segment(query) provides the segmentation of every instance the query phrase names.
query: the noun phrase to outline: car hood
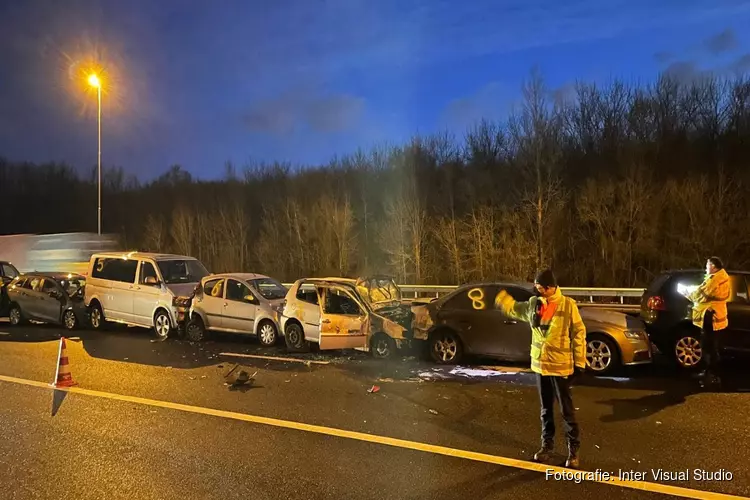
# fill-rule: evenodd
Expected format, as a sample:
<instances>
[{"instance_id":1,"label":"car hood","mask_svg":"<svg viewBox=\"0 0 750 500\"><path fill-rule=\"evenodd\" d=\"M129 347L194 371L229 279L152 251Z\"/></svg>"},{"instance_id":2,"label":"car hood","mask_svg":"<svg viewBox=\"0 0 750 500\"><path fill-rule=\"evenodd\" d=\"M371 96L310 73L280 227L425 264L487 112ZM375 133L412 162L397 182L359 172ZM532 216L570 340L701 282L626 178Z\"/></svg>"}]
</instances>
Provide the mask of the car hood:
<instances>
[{"instance_id":1,"label":"car hood","mask_svg":"<svg viewBox=\"0 0 750 500\"><path fill-rule=\"evenodd\" d=\"M580 313L584 323L587 321L595 321L601 323L605 323L625 329L634 329L640 327L642 328L642 321L636 318L621 312L608 310L580 307Z\"/></svg>"},{"instance_id":2,"label":"car hood","mask_svg":"<svg viewBox=\"0 0 750 500\"><path fill-rule=\"evenodd\" d=\"M176 297L189 297L193 292L198 283L181 283L177 284L172 284L166 285L167 289Z\"/></svg>"}]
</instances>

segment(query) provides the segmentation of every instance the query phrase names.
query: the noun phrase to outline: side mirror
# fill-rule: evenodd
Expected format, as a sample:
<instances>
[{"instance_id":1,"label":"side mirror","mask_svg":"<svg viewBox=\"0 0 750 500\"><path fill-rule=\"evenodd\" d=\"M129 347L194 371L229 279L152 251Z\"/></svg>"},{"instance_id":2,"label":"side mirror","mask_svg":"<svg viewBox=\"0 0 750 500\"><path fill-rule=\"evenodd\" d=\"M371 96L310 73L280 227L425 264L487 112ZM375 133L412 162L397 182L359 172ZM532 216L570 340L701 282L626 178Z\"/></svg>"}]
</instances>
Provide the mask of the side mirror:
<instances>
[{"instance_id":1,"label":"side mirror","mask_svg":"<svg viewBox=\"0 0 750 500\"><path fill-rule=\"evenodd\" d=\"M148 276L150 277L146 277L144 281L144 284L148 285L155 286L159 284L158 280L154 277L152 276Z\"/></svg>"},{"instance_id":2,"label":"side mirror","mask_svg":"<svg viewBox=\"0 0 750 500\"><path fill-rule=\"evenodd\" d=\"M246 295L244 298L245 302L252 303L250 304L255 304L258 302L254 296L252 295Z\"/></svg>"}]
</instances>

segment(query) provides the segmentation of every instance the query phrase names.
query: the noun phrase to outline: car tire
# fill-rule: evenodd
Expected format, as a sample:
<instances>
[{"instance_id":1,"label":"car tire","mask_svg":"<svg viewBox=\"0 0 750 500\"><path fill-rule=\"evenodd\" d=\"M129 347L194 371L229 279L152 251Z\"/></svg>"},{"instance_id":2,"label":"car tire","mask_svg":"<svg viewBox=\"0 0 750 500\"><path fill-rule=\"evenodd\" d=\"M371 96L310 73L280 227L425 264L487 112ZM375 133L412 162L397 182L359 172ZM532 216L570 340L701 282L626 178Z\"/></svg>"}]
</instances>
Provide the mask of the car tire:
<instances>
[{"instance_id":1,"label":"car tire","mask_svg":"<svg viewBox=\"0 0 750 500\"><path fill-rule=\"evenodd\" d=\"M10 325L15 326L19 326L25 324L26 320L19 305L14 303L10 305L8 316L9 314L9 319Z\"/></svg>"},{"instance_id":2,"label":"car tire","mask_svg":"<svg viewBox=\"0 0 750 500\"><path fill-rule=\"evenodd\" d=\"M96 331L101 331L105 329L107 323L103 312L100 303L96 303L90 308L89 319L89 323L92 329Z\"/></svg>"},{"instance_id":3,"label":"car tire","mask_svg":"<svg viewBox=\"0 0 750 500\"><path fill-rule=\"evenodd\" d=\"M63 312L62 322L66 329L70 331L75 330L78 326L78 319L76 315L74 310L68 309Z\"/></svg>"},{"instance_id":4,"label":"car tire","mask_svg":"<svg viewBox=\"0 0 750 500\"><path fill-rule=\"evenodd\" d=\"M196 313L195 317L189 320L185 328L185 336L188 341L195 342L200 342L206 339L206 330L203 322L200 316L199 317Z\"/></svg>"},{"instance_id":5,"label":"car tire","mask_svg":"<svg viewBox=\"0 0 750 500\"><path fill-rule=\"evenodd\" d=\"M443 329L433 333L430 337L429 346L429 352L432 360L439 364L457 364L463 359L463 348L462 343L458 335L451 330Z\"/></svg>"},{"instance_id":6,"label":"car tire","mask_svg":"<svg viewBox=\"0 0 750 500\"><path fill-rule=\"evenodd\" d=\"M379 359L389 359L395 357L397 348L394 339L384 333L377 333L372 338L370 344L370 350L374 358Z\"/></svg>"},{"instance_id":7,"label":"car tire","mask_svg":"<svg viewBox=\"0 0 750 500\"><path fill-rule=\"evenodd\" d=\"M704 357L704 351L700 336L697 332L692 332L685 330L676 335L672 344L671 354L678 367L684 370L696 370L702 365Z\"/></svg>"},{"instance_id":8,"label":"car tire","mask_svg":"<svg viewBox=\"0 0 750 500\"><path fill-rule=\"evenodd\" d=\"M272 347L277 343L278 339L278 332L277 328L273 322L269 320L264 320L258 325L257 336L258 340L261 345L265 347Z\"/></svg>"},{"instance_id":9,"label":"car tire","mask_svg":"<svg viewBox=\"0 0 750 500\"><path fill-rule=\"evenodd\" d=\"M289 323L286 328L284 337L287 349L291 352L305 352L309 350L310 346L309 341L305 341L304 334L302 327L297 323Z\"/></svg>"},{"instance_id":10,"label":"car tire","mask_svg":"<svg viewBox=\"0 0 750 500\"><path fill-rule=\"evenodd\" d=\"M153 327L153 331L157 338L162 339L168 338L172 330L171 320L167 312L163 310L159 310L154 316Z\"/></svg>"},{"instance_id":11,"label":"car tire","mask_svg":"<svg viewBox=\"0 0 750 500\"><path fill-rule=\"evenodd\" d=\"M616 371L622 367L619 349L616 342L610 337L606 335L597 333L592 333L587 335L586 344L586 366L588 371L595 375L608 375Z\"/></svg>"}]
</instances>

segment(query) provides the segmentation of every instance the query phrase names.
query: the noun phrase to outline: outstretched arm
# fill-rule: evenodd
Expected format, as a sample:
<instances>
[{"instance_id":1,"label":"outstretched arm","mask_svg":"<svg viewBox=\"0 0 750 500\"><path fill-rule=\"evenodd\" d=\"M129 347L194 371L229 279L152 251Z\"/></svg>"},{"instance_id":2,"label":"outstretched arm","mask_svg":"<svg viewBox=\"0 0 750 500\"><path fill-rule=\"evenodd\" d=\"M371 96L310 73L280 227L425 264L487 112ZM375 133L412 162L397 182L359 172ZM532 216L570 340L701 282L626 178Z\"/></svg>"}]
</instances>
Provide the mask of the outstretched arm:
<instances>
[{"instance_id":1,"label":"outstretched arm","mask_svg":"<svg viewBox=\"0 0 750 500\"><path fill-rule=\"evenodd\" d=\"M571 346L573 353L574 364L576 368L585 369L586 367L586 329L576 303L571 302L572 310L570 329Z\"/></svg>"},{"instance_id":2,"label":"outstretched arm","mask_svg":"<svg viewBox=\"0 0 750 500\"><path fill-rule=\"evenodd\" d=\"M495 307L499 308L506 315L511 318L529 323L531 314L530 314L532 307L529 301L520 302L513 299L505 290L501 290L495 298Z\"/></svg>"}]
</instances>

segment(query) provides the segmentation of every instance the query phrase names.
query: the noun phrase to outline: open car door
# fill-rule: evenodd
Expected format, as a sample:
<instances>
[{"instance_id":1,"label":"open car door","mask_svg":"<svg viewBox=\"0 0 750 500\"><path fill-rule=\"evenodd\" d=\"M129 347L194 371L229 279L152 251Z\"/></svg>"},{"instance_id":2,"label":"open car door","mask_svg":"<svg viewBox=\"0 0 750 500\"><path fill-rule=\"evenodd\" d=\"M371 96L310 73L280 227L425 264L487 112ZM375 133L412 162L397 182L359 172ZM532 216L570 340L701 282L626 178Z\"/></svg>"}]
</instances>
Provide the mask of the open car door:
<instances>
[{"instance_id":1,"label":"open car door","mask_svg":"<svg viewBox=\"0 0 750 500\"><path fill-rule=\"evenodd\" d=\"M321 308L319 347L322 350L362 348L367 346L369 335L369 315L366 308L356 299L354 295L343 287L326 286L319 288Z\"/></svg>"}]
</instances>

